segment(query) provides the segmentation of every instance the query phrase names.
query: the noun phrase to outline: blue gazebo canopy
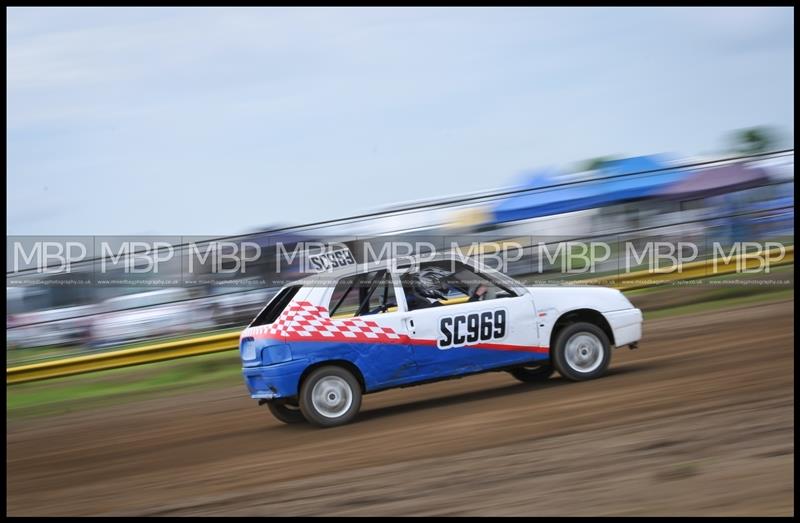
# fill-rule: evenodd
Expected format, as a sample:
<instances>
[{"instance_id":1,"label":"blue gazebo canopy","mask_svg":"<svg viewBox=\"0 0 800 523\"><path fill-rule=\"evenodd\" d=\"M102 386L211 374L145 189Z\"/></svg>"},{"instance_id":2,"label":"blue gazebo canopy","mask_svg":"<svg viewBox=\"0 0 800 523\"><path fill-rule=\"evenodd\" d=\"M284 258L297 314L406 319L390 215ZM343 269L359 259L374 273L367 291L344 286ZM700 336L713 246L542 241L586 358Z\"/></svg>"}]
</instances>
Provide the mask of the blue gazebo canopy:
<instances>
[{"instance_id":1,"label":"blue gazebo canopy","mask_svg":"<svg viewBox=\"0 0 800 523\"><path fill-rule=\"evenodd\" d=\"M492 210L494 224L547 216L617 204L654 195L662 188L685 179L691 173L681 169L669 167L664 158L657 156L641 156L605 162L598 171L596 176L580 183L573 183L555 175L553 170L544 170L536 171L518 188L531 191L510 196L498 203ZM562 185L558 187L546 188L553 185Z\"/></svg>"}]
</instances>

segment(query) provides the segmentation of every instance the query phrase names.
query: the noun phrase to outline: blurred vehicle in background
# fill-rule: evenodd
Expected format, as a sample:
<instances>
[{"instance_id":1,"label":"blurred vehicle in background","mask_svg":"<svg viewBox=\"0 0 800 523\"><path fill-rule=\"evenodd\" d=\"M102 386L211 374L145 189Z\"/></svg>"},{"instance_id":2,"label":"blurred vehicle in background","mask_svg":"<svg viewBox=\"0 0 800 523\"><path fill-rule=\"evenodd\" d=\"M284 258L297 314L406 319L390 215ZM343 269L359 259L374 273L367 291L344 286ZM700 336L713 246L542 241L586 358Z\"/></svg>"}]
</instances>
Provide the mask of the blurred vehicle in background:
<instances>
[{"instance_id":1,"label":"blurred vehicle in background","mask_svg":"<svg viewBox=\"0 0 800 523\"><path fill-rule=\"evenodd\" d=\"M199 301L205 302L201 305L208 308L212 311L212 317L216 328L226 328L245 325L252 319L253 315L261 309L277 291L279 288L268 288L234 292L224 294L214 295Z\"/></svg>"},{"instance_id":2,"label":"blurred vehicle in background","mask_svg":"<svg viewBox=\"0 0 800 523\"><path fill-rule=\"evenodd\" d=\"M91 323L91 346L102 347L135 341L166 337L245 325L257 311L262 308L276 289L260 289L197 297L190 288L170 288L131 294L108 299L99 304L97 312Z\"/></svg>"},{"instance_id":3,"label":"blurred vehicle in background","mask_svg":"<svg viewBox=\"0 0 800 523\"><path fill-rule=\"evenodd\" d=\"M107 299L98 305L98 312L91 324L91 341L93 346L98 347L131 341L179 334L189 325L195 324L202 328L211 328L213 325L208 317L204 317L203 311L196 311L187 301L192 297L188 288L169 288L126 295Z\"/></svg>"},{"instance_id":4,"label":"blurred vehicle in background","mask_svg":"<svg viewBox=\"0 0 800 523\"><path fill-rule=\"evenodd\" d=\"M97 312L97 305L81 305L83 306L66 307L23 313L7 315L7 348L13 348L58 347L63 346L84 344L89 340L92 320L91 315Z\"/></svg>"}]
</instances>

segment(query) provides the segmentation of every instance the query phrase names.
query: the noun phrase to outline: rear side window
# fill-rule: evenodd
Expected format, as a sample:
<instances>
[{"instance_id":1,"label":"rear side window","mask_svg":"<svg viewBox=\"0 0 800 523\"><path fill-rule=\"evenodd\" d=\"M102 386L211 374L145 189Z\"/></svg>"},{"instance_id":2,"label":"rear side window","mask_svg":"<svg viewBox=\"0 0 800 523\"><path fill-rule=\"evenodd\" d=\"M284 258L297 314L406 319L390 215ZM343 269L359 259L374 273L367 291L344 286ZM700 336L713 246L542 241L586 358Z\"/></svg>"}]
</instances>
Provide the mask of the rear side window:
<instances>
[{"instance_id":1,"label":"rear side window","mask_svg":"<svg viewBox=\"0 0 800 523\"><path fill-rule=\"evenodd\" d=\"M301 285L287 287L278 292L263 310L258 315L249 326L252 327L270 324L274 322L301 288Z\"/></svg>"},{"instance_id":2,"label":"rear side window","mask_svg":"<svg viewBox=\"0 0 800 523\"><path fill-rule=\"evenodd\" d=\"M339 281L333 292L329 306L330 318L339 319L389 312L397 307L391 274L384 270L344 278Z\"/></svg>"}]
</instances>

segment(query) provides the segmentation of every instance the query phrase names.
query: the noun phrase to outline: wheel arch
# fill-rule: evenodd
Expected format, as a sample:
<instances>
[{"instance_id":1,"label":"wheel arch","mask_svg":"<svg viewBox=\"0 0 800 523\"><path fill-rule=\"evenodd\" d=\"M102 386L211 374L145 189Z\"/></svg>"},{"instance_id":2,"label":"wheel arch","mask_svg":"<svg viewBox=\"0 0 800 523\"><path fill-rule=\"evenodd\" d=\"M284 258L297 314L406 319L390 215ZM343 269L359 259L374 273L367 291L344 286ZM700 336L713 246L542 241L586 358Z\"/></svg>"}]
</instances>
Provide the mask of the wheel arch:
<instances>
[{"instance_id":1,"label":"wheel arch","mask_svg":"<svg viewBox=\"0 0 800 523\"><path fill-rule=\"evenodd\" d=\"M594 309L586 308L581 308L568 311L561 314L555 323L551 331L550 338L550 350L553 350L558 335L564 328L571 324L579 322L585 322L593 324L599 327L607 336L612 347L616 345L615 343L613 330L604 315L600 312Z\"/></svg>"},{"instance_id":2,"label":"wheel arch","mask_svg":"<svg viewBox=\"0 0 800 523\"><path fill-rule=\"evenodd\" d=\"M301 374L298 383L298 395L304 381L312 372L318 368L326 366L339 366L351 372L356 378L360 386L362 395L367 392L365 379L363 373L357 365L351 361L343 359L327 359L316 361L308 366L307 366Z\"/></svg>"}]
</instances>

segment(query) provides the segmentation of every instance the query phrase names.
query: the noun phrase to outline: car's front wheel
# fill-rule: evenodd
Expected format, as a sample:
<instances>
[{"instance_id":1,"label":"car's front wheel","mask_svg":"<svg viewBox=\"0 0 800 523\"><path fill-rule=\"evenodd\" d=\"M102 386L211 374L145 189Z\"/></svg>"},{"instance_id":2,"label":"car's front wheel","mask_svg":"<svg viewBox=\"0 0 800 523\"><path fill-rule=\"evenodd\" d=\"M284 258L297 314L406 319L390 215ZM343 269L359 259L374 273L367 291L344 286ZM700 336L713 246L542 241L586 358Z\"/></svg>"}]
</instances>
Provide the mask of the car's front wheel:
<instances>
[{"instance_id":1,"label":"car's front wheel","mask_svg":"<svg viewBox=\"0 0 800 523\"><path fill-rule=\"evenodd\" d=\"M600 327L591 323L583 322L577 322L569 325L559 332L555 342L551 357L558 372L564 377L573 381L582 381L598 377L605 373L609 365L611 356L610 343L608 337Z\"/></svg>"},{"instance_id":2,"label":"car's front wheel","mask_svg":"<svg viewBox=\"0 0 800 523\"><path fill-rule=\"evenodd\" d=\"M553 366L549 363L519 367L509 370L510 375L523 382L532 383L541 382L546 380L553 374L554 370Z\"/></svg>"},{"instance_id":3,"label":"car's front wheel","mask_svg":"<svg viewBox=\"0 0 800 523\"><path fill-rule=\"evenodd\" d=\"M361 403L361 388L359 382L351 372L341 367L335 366L326 366L313 370L301 384L300 399L300 409L307 420L313 424L323 427L331 427L345 424L352 420L359 411Z\"/></svg>"},{"instance_id":4,"label":"car's front wheel","mask_svg":"<svg viewBox=\"0 0 800 523\"><path fill-rule=\"evenodd\" d=\"M287 424L292 424L306 421L299 407L296 403L291 403L286 401L274 400L267 403L268 408L273 416L280 421Z\"/></svg>"}]
</instances>

